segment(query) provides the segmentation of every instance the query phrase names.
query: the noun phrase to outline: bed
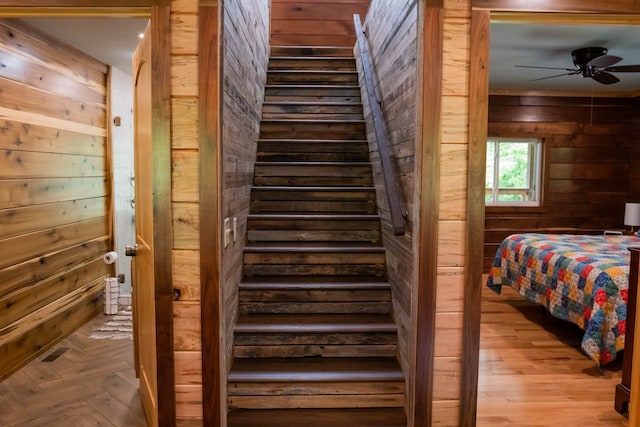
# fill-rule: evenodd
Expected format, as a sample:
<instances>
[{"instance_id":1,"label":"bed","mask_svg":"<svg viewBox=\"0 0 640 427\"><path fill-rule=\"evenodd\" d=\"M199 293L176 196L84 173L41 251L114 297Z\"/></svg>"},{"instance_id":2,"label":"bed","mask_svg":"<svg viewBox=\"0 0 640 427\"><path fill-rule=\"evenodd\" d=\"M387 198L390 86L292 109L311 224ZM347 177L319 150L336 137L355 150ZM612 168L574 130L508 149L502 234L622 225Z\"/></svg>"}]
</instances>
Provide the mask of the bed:
<instances>
[{"instance_id":1,"label":"bed","mask_svg":"<svg viewBox=\"0 0 640 427\"><path fill-rule=\"evenodd\" d=\"M553 316L574 323L585 331L581 345L583 351L601 367L612 361L624 347L625 337L629 275L629 254L628 247L640 245L640 238L636 236L601 235L538 234L529 233L509 235L501 244L496 253L488 277L487 286L499 294L503 285L511 286L521 295L534 302L544 305Z\"/></svg>"}]
</instances>

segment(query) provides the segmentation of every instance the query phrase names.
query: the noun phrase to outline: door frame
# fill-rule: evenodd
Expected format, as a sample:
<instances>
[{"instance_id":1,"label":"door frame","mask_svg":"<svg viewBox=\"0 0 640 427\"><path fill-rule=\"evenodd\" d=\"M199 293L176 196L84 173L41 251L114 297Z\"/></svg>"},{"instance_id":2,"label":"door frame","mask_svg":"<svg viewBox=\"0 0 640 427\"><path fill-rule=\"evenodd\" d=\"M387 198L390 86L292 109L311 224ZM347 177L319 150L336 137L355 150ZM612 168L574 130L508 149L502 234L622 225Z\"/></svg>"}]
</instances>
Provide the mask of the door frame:
<instances>
[{"instance_id":1,"label":"door frame","mask_svg":"<svg viewBox=\"0 0 640 427\"><path fill-rule=\"evenodd\" d=\"M224 364L222 337L221 298L221 247L222 143L221 129L222 115L222 68L223 56L222 45L224 0L199 0L198 44L199 58L198 69L199 75L208 78L200 78L198 84L199 185L200 251L201 331L202 349L202 388L203 426L218 427L224 424L226 395L226 377L227 369Z\"/></svg>"},{"instance_id":2,"label":"door frame","mask_svg":"<svg viewBox=\"0 0 640 427\"><path fill-rule=\"evenodd\" d=\"M67 16L116 17L149 17L152 37L153 86L152 113L154 147L153 151L154 233L154 259L157 360L158 376L158 418L160 426L172 427L176 425L176 410L173 335L173 297L171 253L172 246L171 197L170 126L171 111L170 106L171 83L170 70L170 0L0 0L0 18L17 18L30 16L57 17Z\"/></svg>"},{"instance_id":3,"label":"door frame","mask_svg":"<svg viewBox=\"0 0 640 427\"><path fill-rule=\"evenodd\" d=\"M622 0L615 3L596 0L568 0L561 3L543 0L532 2L524 2L517 0L471 0L470 86L469 121L469 163L468 206L482 206L481 211L468 211L468 231L474 230L474 226L483 231L480 235L475 232L467 236L468 255L466 260L467 270L464 287L464 295L463 344L463 360L461 378L460 426L475 426L477 407L477 397L479 354L479 326L481 309L482 269L482 247L484 243L484 188L486 144L488 121L489 77L488 65L490 42L490 21L501 14L523 22L535 22L535 14L541 12L553 13L556 17L566 13L566 21L574 24L591 23L594 16L599 24L607 24L604 14L610 14L613 23L625 18L621 14L640 15L640 3L635 0ZM634 366L640 366L640 361L635 361Z\"/></svg>"}]
</instances>

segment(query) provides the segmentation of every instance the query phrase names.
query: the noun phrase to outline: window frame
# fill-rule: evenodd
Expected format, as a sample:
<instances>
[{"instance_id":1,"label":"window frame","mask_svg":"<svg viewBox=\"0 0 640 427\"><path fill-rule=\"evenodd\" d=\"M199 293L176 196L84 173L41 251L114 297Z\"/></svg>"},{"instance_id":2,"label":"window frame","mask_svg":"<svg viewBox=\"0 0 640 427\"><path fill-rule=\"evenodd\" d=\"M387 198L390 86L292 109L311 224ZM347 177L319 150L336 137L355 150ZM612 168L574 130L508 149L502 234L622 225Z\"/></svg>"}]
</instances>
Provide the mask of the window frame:
<instances>
[{"instance_id":1,"label":"window frame","mask_svg":"<svg viewBox=\"0 0 640 427\"><path fill-rule=\"evenodd\" d=\"M542 207L543 164L543 140L540 138L525 138L519 137L515 138L507 137L488 137L485 148L486 151L491 142L495 143L492 184L492 194L496 199L500 189L498 185L499 177L499 147L500 143L527 143L532 144L534 148L533 153L530 153L529 166L529 172L527 175L528 186L526 187L529 192L533 190L536 197L534 201L499 201L495 200L487 201L485 198L485 206L494 207ZM487 164L485 164L485 176L487 173ZM486 186L486 178L485 181L485 194L488 189Z\"/></svg>"}]
</instances>

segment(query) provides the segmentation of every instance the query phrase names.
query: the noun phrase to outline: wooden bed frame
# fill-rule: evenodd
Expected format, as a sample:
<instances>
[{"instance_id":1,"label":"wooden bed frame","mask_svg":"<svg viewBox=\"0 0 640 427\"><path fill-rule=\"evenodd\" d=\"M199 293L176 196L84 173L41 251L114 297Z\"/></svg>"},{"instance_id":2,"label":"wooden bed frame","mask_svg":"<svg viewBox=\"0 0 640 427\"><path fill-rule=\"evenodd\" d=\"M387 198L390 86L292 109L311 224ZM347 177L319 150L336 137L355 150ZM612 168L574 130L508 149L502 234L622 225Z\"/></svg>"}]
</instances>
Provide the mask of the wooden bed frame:
<instances>
[{"instance_id":1,"label":"wooden bed frame","mask_svg":"<svg viewBox=\"0 0 640 427\"><path fill-rule=\"evenodd\" d=\"M629 276L625 339L625 345L623 359L623 367L621 383L616 386L615 399L615 410L620 413L628 412L628 407L630 399L630 395L634 338L638 281L639 266L640 260L640 247L629 248L631 254Z\"/></svg>"}]
</instances>

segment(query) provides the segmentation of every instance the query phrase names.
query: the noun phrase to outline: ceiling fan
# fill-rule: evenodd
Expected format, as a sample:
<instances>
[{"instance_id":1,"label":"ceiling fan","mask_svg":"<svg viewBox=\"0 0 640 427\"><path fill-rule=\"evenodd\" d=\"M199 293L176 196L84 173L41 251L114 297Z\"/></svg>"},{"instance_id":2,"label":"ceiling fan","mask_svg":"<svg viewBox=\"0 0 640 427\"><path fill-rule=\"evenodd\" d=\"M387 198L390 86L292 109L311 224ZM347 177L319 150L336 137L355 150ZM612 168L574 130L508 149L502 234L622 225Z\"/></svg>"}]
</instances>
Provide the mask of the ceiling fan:
<instances>
[{"instance_id":1,"label":"ceiling fan","mask_svg":"<svg viewBox=\"0 0 640 427\"><path fill-rule=\"evenodd\" d=\"M563 68L536 66L532 66L516 65L516 67L527 68L551 69L567 71L565 73L554 75L532 80L529 81L538 81L568 75L580 75L584 78L590 78L602 84L607 85L617 83L621 79L610 73L621 72L640 72L640 65L632 65L612 66L620 61L624 58L607 54L608 50L602 47L583 47L585 48L574 49L571 53L575 68Z\"/></svg>"}]
</instances>

